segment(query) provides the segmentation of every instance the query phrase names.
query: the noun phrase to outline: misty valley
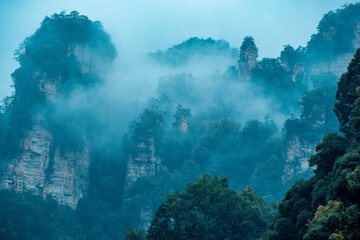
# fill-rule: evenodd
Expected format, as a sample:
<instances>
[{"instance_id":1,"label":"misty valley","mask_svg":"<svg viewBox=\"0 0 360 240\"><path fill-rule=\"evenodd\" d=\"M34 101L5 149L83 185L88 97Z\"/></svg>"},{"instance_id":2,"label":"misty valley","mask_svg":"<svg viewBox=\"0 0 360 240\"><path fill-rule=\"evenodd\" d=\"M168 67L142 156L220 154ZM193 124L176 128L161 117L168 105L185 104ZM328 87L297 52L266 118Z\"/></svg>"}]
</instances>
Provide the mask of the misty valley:
<instances>
[{"instance_id":1,"label":"misty valley","mask_svg":"<svg viewBox=\"0 0 360 240\"><path fill-rule=\"evenodd\" d=\"M125 55L112 43L111 32L106 31L102 24L76 11L56 13L43 19L39 28L21 43L13 55L20 66L11 73L13 93L2 100L0 107L0 239L7 240L91 240L292 240L360 240L360 3L346 5L325 14L318 25L316 34L310 35L306 46L295 48L287 43L276 58L260 58L255 36L247 36L235 47L225 40L194 36L167 48L142 54Z\"/></svg>"}]
</instances>

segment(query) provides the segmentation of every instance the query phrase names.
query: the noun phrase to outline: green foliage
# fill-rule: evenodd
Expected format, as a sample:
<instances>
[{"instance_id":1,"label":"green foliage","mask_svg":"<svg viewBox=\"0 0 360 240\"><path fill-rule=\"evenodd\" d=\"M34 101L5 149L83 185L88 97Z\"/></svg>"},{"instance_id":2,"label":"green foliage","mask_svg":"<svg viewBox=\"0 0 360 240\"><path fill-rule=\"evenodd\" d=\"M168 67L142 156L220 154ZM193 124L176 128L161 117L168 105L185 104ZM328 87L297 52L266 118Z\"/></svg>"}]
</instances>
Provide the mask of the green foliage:
<instances>
[{"instance_id":1,"label":"green foliage","mask_svg":"<svg viewBox=\"0 0 360 240\"><path fill-rule=\"evenodd\" d=\"M302 49L300 48L296 50L290 45L285 45L283 51L281 51L280 56L280 58L279 58L283 67L284 67L285 71L289 72L294 73L295 69L295 66L300 62L302 61L301 57L302 57L300 52L301 52Z\"/></svg>"},{"instance_id":2,"label":"green foliage","mask_svg":"<svg viewBox=\"0 0 360 240\"><path fill-rule=\"evenodd\" d=\"M279 59L271 58L265 58L258 62L258 63L256 67L253 71L253 76L255 79L257 78L262 80L267 87L271 88L270 91L277 88L285 89L289 89L292 83L291 79L287 77Z\"/></svg>"},{"instance_id":3,"label":"green foliage","mask_svg":"<svg viewBox=\"0 0 360 240\"><path fill-rule=\"evenodd\" d=\"M359 222L360 218L360 213L358 205L353 205L346 208L342 202L338 201L333 201L331 200L327 202L326 206L319 206L313 218L310 222L308 227L308 231L305 235L303 239L306 240L317 240L321 239L328 240L328 239L333 240L354 240L360 238L360 226Z\"/></svg>"},{"instance_id":4,"label":"green foliage","mask_svg":"<svg viewBox=\"0 0 360 240\"><path fill-rule=\"evenodd\" d=\"M125 153L130 154L134 154L141 153L148 150L145 146L149 146L153 143L158 149L160 146L163 134L164 119L162 113L155 110L149 109L144 109L136 121L133 121L130 126L130 130L131 136L128 142L123 143Z\"/></svg>"},{"instance_id":5,"label":"green foliage","mask_svg":"<svg viewBox=\"0 0 360 240\"><path fill-rule=\"evenodd\" d=\"M275 99L280 103L281 111L285 113L293 113L298 107L298 101L300 97L308 88L306 84L304 84L303 80L299 75L294 83L292 72L288 70L286 65L281 63L281 61L277 58L264 58L257 63L255 67L251 70L252 82L256 84L259 92L268 96Z\"/></svg>"},{"instance_id":6,"label":"green foliage","mask_svg":"<svg viewBox=\"0 0 360 240\"><path fill-rule=\"evenodd\" d=\"M332 177L330 182L329 187L328 199L332 199L339 200L343 201L344 203L351 202L357 203L360 196L360 192L354 191L358 186L359 182L359 179L356 179L357 172L357 168L360 164L360 156L359 149L349 152L337 160L334 165L331 175Z\"/></svg>"},{"instance_id":7,"label":"green foliage","mask_svg":"<svg viewBox=\"0 0 360 240\"><path fill-rule=\"evenodd\" d=\"M81 237L81 225L76 219L74 211L70 208L58 206L56 202L52 200L45 200L38 196L34 196L27 194L21 194L5 191L0 191L0 239L12 239L16 240L25 239L37 240L44 239L56 239L60 236L62 237L58 239L76 239Z\"/></svg>"},{"instance_id":8,"label":"green foliage","mask_svg":"<svg viewBox=\"0 0 360 240\"><path fill-rule=\"evenodd\" d=\"M328 86L328 87L319 88L315 89L310 92L304 94L301 98L299 104L301 108L301 113L300 118L291 118L287 120L284 125L284 129L286 130L286 136L288 140L295 136L301 139L303 139L309 142L315 143L319 141L321 137L330 132L336 132L338 128L338 122L335 115L333 111L333 107L335 103L334 95L336 90L332 87Z\"/></svg>"},{"instance_id":9,"label":"green foliage","mask_svg":"<svg viewBox=\"0 0 360 240\"><path fill-rule=\"evenodd\" d=\"M324 137L323 141L316 146L316 154L311 157L308 164L312 167L316 166L317 167L315 171L318 175L326 176L332 169L334 164L337 159L345 154L347 149L349 145L349 141L343 137L335 133L331 133Z\"/></svg>"},{"instance_id":10,"label":"green foliage","mask_svg":"<svg viewBox=\"0 0 360 240\"><path fill-rule=\"evenodd\" d=\"M316 56L316 59L327 59L333 55L351 52L354 50L353 42L352 41L354 38L354 30L359 19L360 9L360 3L346 5L342 8L335 11L331 11L324 16L317 27L318 33L313 35L308 43L307 49L308 53L311 58Z\"/></svg>"},{"instance_id":11,"label":"green foliage","mask_svg":"<svg viewBox=\"0 0 360 240\"><path fill-rule=\"evenodd\" d=\"M232 59L235 59L238 53L237 50L230 47L229 43L223 40L216 40L209 38L205 39L194 37L187 40L164 51L158 51L154 53L150 53L149 57L158 62L164 64L168 64L172 66L180 66L189 63L192 58L197 57L221 56Z\"/></svg>"},{"instance_id":12,"label":"green foliage","mask_svg":"<svg viewBox=\"0 0 360 240\"><path fill-rule=\"evenodd\" d=\"M360 200L360 150L358 142L357 126L358 110L356 104L358 103L357 94L359 69L358 71L360 50L356 51L355 57L350 63L347 73L343 74L339 82L336 96L337 102L335 106L335 111L340 122L340 130L345 133L345 138L335 133L331 133L324 137L322 142L316 146L316 154L309 160L310 166L316 167L314 176L307 181L303 180L296 182L286 194L284 199L280 202L275 219L261 239L267 240L290 239L319 240L334 239L358 239L360 235L359 227L360 217L359 208ZM313 109L306 107L313 98L321 106L326 104L318 99L318 94L310 94L302 99L303 108L302 118L309 119L318 117ZM305 121L297 120L300 124ZM307 122L310 127L311 122Z\"/></svg>"},{"instance_id":13,"label":"green foliage","mask_svg":"<svg viewBox=\"0 0 360 240\"><path fill-rule=\"evenodd\" d=\"M280 188L283 184L280 177L283 173L283 164L280 158L277 155L273 154L264 162L257 163L255 168L251 176L249 181L253 188L257 190L266 201L281 199L283 196L283 192Z\"/></svg>"},{"instance_id":14,"label":"green foliage","mask_svg":"<svg viewBox=\"0 0 360 240\"><path fill-rule=\"evenodd\" d=\"M231 108L222 100L215 100L211 108L190 117L190 108L177 107L174 115L172 103L180 103L188 106L201 101L192 76L187 74L179 74L161 79L157 92L161 98L149 100L150 104L130 126L129 134L124 137L121 153L107 149L92 156L90 186L88 195L81 200L76 212L39 199L34 200L17 196L0 198L2 202L0 237L6 239L39 239L43 235L47 239L80 238L84 232L95 239L120 239L130 225L138 225L141 207L158 208L148 233L149 239L258 239L273 216L269 207L249 186L242 193L231 189L227 178L212 177L205 175L195 183L190 183L182 193L185 185L207 171L217 175L229 175L234 186L243 187L249 183L267 200L279 199L284 191L281 177L285 164L282 160L282 141L274 122L253 120L241 124L233 118ZM58 122L55 117L48 119L55 142L61 149L82 147L82 133L89 131L82 114L66 115L75 111L65 112L45 103L45 93L38 87L42 80L61 83L60 93L66 97L70 96L75 88L92 86L101 80L95 74L83 74L81 65L73 53L79 45L87 46L102 57L113 59L116 55L114 47L98 22L93 22L75 12L68 14L62 13L46 18L37 32L23 43L16 54L21 67L12 74L17 91L0 114L0 124L8 126L0 129L0 147L6 143L13 148L17 146L23 132L31 126L35 112L48 115L66 114L60 119L66 120L66 124ZM347 139L335 134L328 134L316 148L317 152L310 160L310 165L316 168L314 177L296 182L279 204L278 213L263 239L359 239L358 229L359 215L358 204L360 185L359 151ZM327 33L336 25L335 33L330 33L331 41L319 35L314 36L307 49L294 49L289 45L285 46L279 59L262 59L253 70L255 92L269 96L281 103L284 113L293 112L297 107L299 97L307 88L304 76L298 77L295 83L292 75L302 63L305 51L311 54L316 51L330 50L337 53L350 51L349 39L351 26L345 26L344 22L355 22L329 13L319 25L319 31ZM316 141L319 136L336 129L331 108L334 89L327 87L313 90L302 97L300 104L302 108L301 118L287 120L285 127L287 133ZM157 61L175 66L186 64L195 56L207 57L219 55L235 59L238 51L230 48L228 42L193 38L165 51L149 54ZM354 135L358 135L359 104L357 92L358 60L354 60L339 84L337 112L343 127ZM140 177L128 193L132 197L127 210L121 207L127 157L149 153L150 147L161 160L156 175ZM258 50L252 37L246 37L240 49L239 62L249 60L246 51L250 51L257 59ZM322 86L334 81L334 75L317 75L310 81L316 85ZM145 233L135 227L126 233L126 239L145 239ZM223 77L237 80L237 67L230 67ZM188 125L186 133L180 134L175 130L184 119ZM349 6L350 16L357 16L357 4ZM24 215L17 214L10 202L14 202ZM44 226L43 232L34 232L38 225ZM168 195L165 200L165 193L181 190Z\"/></svg>"},{"instance_id":15,"label":"green foliage","mask_svg":"<svg viewBox=\"0 0 360 240\"><path fill-rule=\"evenodd\" d=\"M347 137L351 139L358 140L359 136L358 135L357 123L354 119L351 125L351 118L353 117L353 113L357 118L357 111L353 112L356 107L356 101L358 97L357 93L357 89L360 84L360 65L359 67L360 59L360 49L358 49L355 54L348 67L347 72L342 75L338 84L338 89L336 95L336 102L334 110L339 120L340 124L340 129Z\"/></svg>"},{"instance_id":16,"label":"green foliage","mask_svg":"<svg viewBox=\"0 0 360 240\"><path fill-rule=\"evenodd\" d=\"M360 185L359 171L360 161L359 149L351 151L349 140L335 133L331 133L324 137L323 141L317 145L316 149L317 153L310 158L310 166L316 166L315 175L306 181L302 180L294 184L287 192L284 199L280 202L277 214L274 221L262 238L265 239L308 239L357 239L355 238L334 238L342 236L346 233L340 228L349 229L344 226L348 223L345 219L348 214L349 209L358 204L360 197L358 190ZM352 229L350 232L358 236ZM329 204L325 207L321 207L327 204ZM351 221L359 221L356 219Z\"/></svg>"},{"instance_id":17,"label":"green foliage","mask_svg":"<svg viewBox=\"0 0 360 240\"><path fill-rule=\"evenodd\" d=\"M249 187L240 193L230 188L227 178L212 177L208 175L204 175L195 183L189 183L183 193L178 191L167 195L167 200L161 204L157 211L148 231L147 239L155 239L159 240L164 239L242 239L257 239L265 229L268 221L272 219L272 215L270 209L258 195Z\"/></svg>"},{"instance_id":18,"label":"green foliage","mask_svg":"<svg viewBox=\"0 0 360 240\"><path fill-rule=\"evenodd\" d=\"M247 53L253 53L255 57L255 60L258 56L258 49L252 36L248 36L244 38L242 44L240 48L239 58L238 63L249 61Z\"/></svg>"},{"instance_id":19,"label":"green foliage","mask_svg":"<svg viewBox=\"0 0 360 240\"><path fill-rule=\"evenodd\" d=\"M146 239L145 234L146 234L145 231L142 230L137 228L133 228L129 230L125 235L125 240L144 240Z\"/></svg>"},{"instance_id":20,"label":"green foliage","mask_svg":"<svg viewBox=\"0 0 360 240\"><path fill-rule=\"evenodd\" d=\"M237 123L228 118L222 118L221 120L217 121L210 121L206 127L205 130L205 146L208 148L213 149L220 148L220 147L224 149L232 149L237 140L239 136L240 130L240 125ZM227 146L220 146L224 144ZM227 144L231 144L230 146Z\"/></svg>"},{"instance_id":21,"label":"green foliage","mask_svg":"<svg viewBox=\"0 0 360 240\"><path fill-rule=\"evenodd\" d=\"M44 19L39 29L31 36L26 39L15 53L16 58L21 66L13 72L12 77L16 91L10 103L6 104L4 111L7 127L5 135L7 146L5 155L16 154L20 145L20 141L26 130L30 129L35 119L47 119L54 137L56 144L65 143L63 147L69 148L81 145L84 139L74 139L77 135L74 130L85 124L76 116L72 116L66 121L59 121L57 113L65 114L59 110L62 106L49 104L46 95L50 92L55 91L54 95L61 95L66 98L74 91L74 86L89 87L99 82L99 78L95 72L84 73L81 66L83 59L76 58L76 53L88 48L89 52L111 62L116 56L116 52L108 34L104 32L100 22L94 22L74 11L69 14L63 12ZM60 124L64 131L59 130Z\"/></svg>"},{"instance_id":22,"label":"green foliage","mask_svg":"<svg viewBox=\"0 0 360 240\"><path fill-rule=\"evenodd\" d=\"M324 125L333 127L338 125L336 117L333 111L333 109L335 102L334 96L336 92L335 86L329 86L321 88L317 88L309 92L304 94L301 98L299 104L301 108L301 118L306 120L310 122L310 124L314 125L318 124L319 125ZM337 130L335 129L328 128L330 129L322 130L326 133Z\"/></svg>"}]
</instances>

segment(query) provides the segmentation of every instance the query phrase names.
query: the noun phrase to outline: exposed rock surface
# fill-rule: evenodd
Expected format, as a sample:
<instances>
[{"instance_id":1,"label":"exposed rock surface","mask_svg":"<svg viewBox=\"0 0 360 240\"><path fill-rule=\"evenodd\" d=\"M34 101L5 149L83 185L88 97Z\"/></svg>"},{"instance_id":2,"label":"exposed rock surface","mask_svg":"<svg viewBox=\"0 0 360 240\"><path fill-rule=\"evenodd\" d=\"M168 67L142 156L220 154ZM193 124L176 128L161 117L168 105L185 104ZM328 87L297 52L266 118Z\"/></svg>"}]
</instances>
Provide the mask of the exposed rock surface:
<instances>
[{"instance_id":1,"label":"exposed rock surface","mask_svg":"<svg viewBox=\"0 0 360 240\"><path fill-rule=\"evenodd\" d=\"M127 161L127 167L125 183L124 192L124 196L122 206L125 209L130 209L132 202L136 196L130 191L136 182L140 177L153 176L158 172L161 160L156 154L154 138L152 136L148 141L148 145L143 142L137 145L138 150L143 153L134 156L129 154ZM150 199L140 207L139 218L139 223L141 227L145 229L148 228L152 219L154 210L153 208L153 204ZM137 209L133 209L133 211L137 211Z\"/></svg>"},{"instance_id":2,"label":"exposed rock surface","mask_svg":"<svg viewBox=\"0 0 360 240\"><path fill-rule=\"evenodd\" d=\"M239 75L239 79L245 79L249 80L251 77L251 73L253 68L257 65L258 51L257 47L256 46L252 37L246 37L243 42L241 47L240 48L240 53L238 63Z\"/></svg>"},{"instance_id":3,"label":"exposed rock surface","mask_svg":"<svg viewBox=\"0 0 360 240\"><path fill-rule=\"evenodd\" d=\"M308 160L315 152L315 148L316 142L311 142L305 139L303 139L298 136L294 136L287 140L284 153L284 157L286 164L284 168L284 174L282 177L282 181L284 185L285 185L294 180L301 177L307 177L310 175L309 168Z\"/></svg>"},{"instance_id":4,"label":"exposed rock surface","mask_svg":"<svg viewBox=\"0 0 360 240\"><path fill-rule=\"evenodd\" d=\"M81 149L60 151L59 147L54 145L54 140L47 121L43 115L39 113L33 117L32 127L24 133L24 136L20 143L20 153L12 159L10 159L1 178L0 187L3 189L12 189L18 192L28 192L45 197L50 196L61 204L76 208L78 202L86 193L89 182L89 173L90 159L87 140L86 141L84 132L83 143ZM75 45L69 48L68 56L76 56L81 66L83 74L101 70L101 66L110 61L101 58L96 54L92 54L91 48L79 45ZM61 83L61 77L58 79L48 79L46 72L36 70L33 78L38 80L38 87L44 94L46 102L55 103L60 91Z\"/></svg>"},{"instance_id":5,"label":"exposed rock surface","mask_svg":"<svg viewBox=\"0 0 360 240\"><path fill-rule=\"evenodd\" d=\"M190 114L191 110L189 109L185 109L180 105L179 105L175 113L175 121L173 124L173 130L176 131L180 132L183 135L187 134L189 126L188 125L188 121L190 117L191 113Z\"/></svg>"},{"instance_id":6,"label":"exposed rock surface","mask_svg":"<svg viewBox=\"0 0 360 240\"><path fill-rule=\"evenodd\" d=\"M129 195L128 191L133 185L140 177L155 175L156 172L160 163L160 158L156 157L155 154L154 138L149 139L149 144L142 143L138 144L137 148L143 153L135 156L131 155L128 156L127 166L127 170L125 184L124 195L127 196Z\"/></svg>"},{"instance_id":7,"label":"exposed rock surface","mask_svg":"<svg viewBox=\"0 0 360 240\"><path fill-rule=\"evenodd\" d=\"M332 73L337 76L339 76L346 71L346 69L349 63L353 57L353 53L346 53L332 57L328 60L319 62L310 62L308 65L307 63L306 72L311 75L315 75L325 73Z\"/></svg>"},{"instance_id":8,"label":"exposed rock surface","mask_svg":"<svg viewBox=\"0 0 360 240\"><path fill-rule=\"evenodd\" d=\"M309 157L315 153L315 149L316 143L320 141L323 136L319 135L319 139L311 141L307 140L299 135L289 137L285 145L284 154L284 160L286 163L284 170L284 175L282 176L283 184L293 179L299 178L308 171L309 171L308 162ZM346 71L349 63L353 57L354 52L350 51L345 53L333 54L325 60L320 60L317 58L308 58L300 72L305 72L311 79L311 76L329 73L333 74L338 77ZM329 124L328 120L329 118L325 112L329 112L329 110L325 110L325 105L318 105L314 104L313 109L309 112L310 114L301 116L301 120L311 122L313 129L320 128ZM360 46L360 22L356 19L354 23L348 23L348 25L354 25L353 35L351 41L354 50ZM333 26L329 26L326 28L320 29L317 35L322 39L332 42L337 30ZM330 105L331 109L333 109L333 105L324 100L325 104ZM293 78L296 80L295 71ZM344 36L348 38L352 35ZM324 132L321 134L325 134L328 132Z\"/></svg>"}]
</instances>

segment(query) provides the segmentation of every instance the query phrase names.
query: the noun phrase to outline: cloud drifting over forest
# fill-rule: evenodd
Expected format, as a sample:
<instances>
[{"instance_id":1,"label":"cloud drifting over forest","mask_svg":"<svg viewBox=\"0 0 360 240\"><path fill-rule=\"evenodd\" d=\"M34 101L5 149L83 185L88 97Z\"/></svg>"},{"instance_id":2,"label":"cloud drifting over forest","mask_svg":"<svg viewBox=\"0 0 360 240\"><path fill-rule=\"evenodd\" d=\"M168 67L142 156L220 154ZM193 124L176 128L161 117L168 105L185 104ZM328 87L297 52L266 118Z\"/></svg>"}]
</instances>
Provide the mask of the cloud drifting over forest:
<instances>
[{"instance_id":1,"label":"cloud drifting over forest","mask_svg":"<svg viewBox=\"0 0 360 240\"><path fill-rule=\"evenodd\" d=\"M329 10L338 8L343 4L357 2L355 1L330 0L325 3L321 0L308 0L302 1L290 0L231 0L227 1L211 0L202 0L192 1L188 0L176 1L172 0L138 1L123 0L119 1L113 0L94 1L78 0L47 1L43 0L26 1L22 0L1 0L0 5L0 19L2 23L0 27L1 36L0 47L1 64L0 69L0 99L10 94L11 74L17 66L12 54L21 42L35 31L44 17L63 10L76 10L94 20L98 20L102 22L106 30L112 37L120 56L124 54L142 53L167 48L182 41L194 36L206 38L225 39L234 47L238 47L245 36L250 35L254 37L259 48L261 57L277 57L284 44L291 44L296 47L300 45L304 46L312 34L316 32L316 25L324 14Z\"/></svg>"}]
</instances>

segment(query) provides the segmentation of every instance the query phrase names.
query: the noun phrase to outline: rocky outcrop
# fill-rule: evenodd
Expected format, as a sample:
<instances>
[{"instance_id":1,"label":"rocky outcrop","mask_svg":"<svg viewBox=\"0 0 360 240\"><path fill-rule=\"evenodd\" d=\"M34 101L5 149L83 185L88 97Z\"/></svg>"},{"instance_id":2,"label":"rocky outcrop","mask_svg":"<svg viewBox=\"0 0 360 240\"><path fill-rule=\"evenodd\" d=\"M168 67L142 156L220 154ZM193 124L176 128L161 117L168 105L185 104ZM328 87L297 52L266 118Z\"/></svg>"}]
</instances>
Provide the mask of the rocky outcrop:
<instances>
[{"instance_id":1,"label":"rocky outcrop","mask_svg":"<svg viewBox=\"0 0 360 240\"><path fill-rule=\"evenodd\" d=\"M300 118L287 120L285 124L286 134L286 139L283 154L283 158L285 165L282 180L284 184L291 183L296 179L309 177L313 170L309 168L308 161L311 155L315 154L315 146L324 136L330 132L336 132L339 128L339 124L336 116L333 110L335 103L335 98L336 86L335 86L316 89L302 96L301 106L302 110Z\"/></svg>"},{"instance_id":2,"label":"rocky outcrop","mask_svg":"<svg viewBox=\"0 0 360 240\"><path fill-rule=\"evenodd\" d=\"M308 160L315 152L316 142L311 142L305 139L303 139L297 136L294 136L287 140L284 152L285 165L284 169L284 173L282 177L282 181L284 185L291 184L293 181L302 177L306 178L310 176L311 172L309 165Z\"/></svg>"},{"instance_id":3,"label":"rocky outcrop","mask_svg":"<svg viewBox=\"0 0 360 240\"><path fill-rule=\"evenodd\" d=\"M76 56L79 61L80 63L81 61L81 70L83 74L95 72L99 75L104 74L107 70L109 65L111 65L111 59L110 59L102 54L99 53L97 49L93 49L93 48L87 45L79 44L70 44L68 50L68 56Z\"/></svg>"},{"instance_id":4,"label":"rocky outcrop","mask_svg":"<svg viewBox=\"0 0 360 240\"><path fill-rule=\"evenodd\" d=\"M50 196L61 204L67 205L73 208L77 206L78 200L84 196L88 186L88 172L90 161L89 153L87 147L79 151L66 151L63 155L59 153L59 148L53 149L52 142L52 136L48 129L39 123L33 125L32 129L26 132L22 145L22 151L19 156L12 160L1 180L1 188L12 189L18 192L29 192L37 195L41 195L45 198Z\"/></svg>"},{"instance_id":5,"label":"rocky outcrop","mask_svg":"<svg viewBox=\"0 0 360 240\"><path fill-rule=\"evenodd\" d=\"M325 73L332 73L337 76L339 76L346 71L347 67L349 63L353 57L353 53L352 52L350 53L345 53L343 54L330 57L328 60L324 61L320 61L320 62L316 61L308 63L306 67L306 72L310 75L319 75Z\"/></svg>"},{"instance_id":6,"label":"rocky outcrop","mask_svg":"<svg viewBox=\"0 0 360 240\"><path fill-rule=\"evenodd\" d=\"M155 156L155 151L154 138L150 138L147 144L143 143L137 144L138 151L143 153L135 155L129 155L127 162L127 169L125 182L124 195L127 196L129 195L129 191L133 185L140 177L149 176L153 176L157 172L160 162L160 158Z\"/></svg>"},{"instance_id":7,"label":"rocky outcrop","mask_svg":"<svg viewBox=\"0 0 360 240\"><path fill-rule=\"evenodd\" d=\"M175 117L175 121L173 124L173 129L175 132L179 132L183 135L187 134L189 126L188 125L188 121L190 117L191 113L191 110L189 109L185 109L180 105L178 105L174 117Z\"/></svg>"},{"instance_id":8,"label":"rocky outcrop","mask_svg":"<svg viewBox=\"0 0 360 240\"><path fill-rule=\"evenodd\" d=\"M252 37L246 37L243 42L240 48L240 53L238 62L239 76L239 80L244 79L248 80L251 78L251 74L252 70L257 64L258 53L258 49L256 46Z\"/></svg>"},{"instance_id":9,"label":"rocky outcrop","mask_svg":"<svg viewBox=\"0 0 360 240\"><path fill-rule=\"evenodd\" d=\"M62 149L54 143L53 133L49 130L49 123L46 119L46 113L39 111L39 113L33 113L33 120L31 129L25 131L24 135L20 142L20 150L16 157L10 159L1 178L0 185L1 189L10 189L19 192L28 192L45 197L51 197L61 204L76 208L78 202L86 193L89 182L89 175L90 157L85 132L83 134L82 147L79 149ZM80 64L82 73L84 74L104 71L102 65L110 62L109 59L100 58L98 54L94 54L90 47L77 44L69 48L68 56L75 56ZM54 79L49 79L46 72L40 70L36 70L33 77L34 81L38 83L38 88L43 93L46 103L50 103L55 105L60 92L61 84L61 76Z\"/></svg>"},{"instance_id":10,"label":"rocky outcrop","mask_svg":"<svg viewBox=\"0 0 360 240\"><path fill-rule=\"evenodd\" d=\"M140 193L131 193L132 188L136 182L140 177L153 176L158 172L161 159L156 156L155 144L153 136L145 143L143 142L137 145L137 152L143 152L135 155L129 155L127 161L127 167L125 183L122 206L124 210L125 209L130 210L132 203L136 197L136 194L142 194ZM152 219L154 210L154 205L150 199L149 199L139 207L141 209L132 209L132 211L138 211L139 221L140 227L144 229L148 228Z\"/></svg>"}]
</instances>

